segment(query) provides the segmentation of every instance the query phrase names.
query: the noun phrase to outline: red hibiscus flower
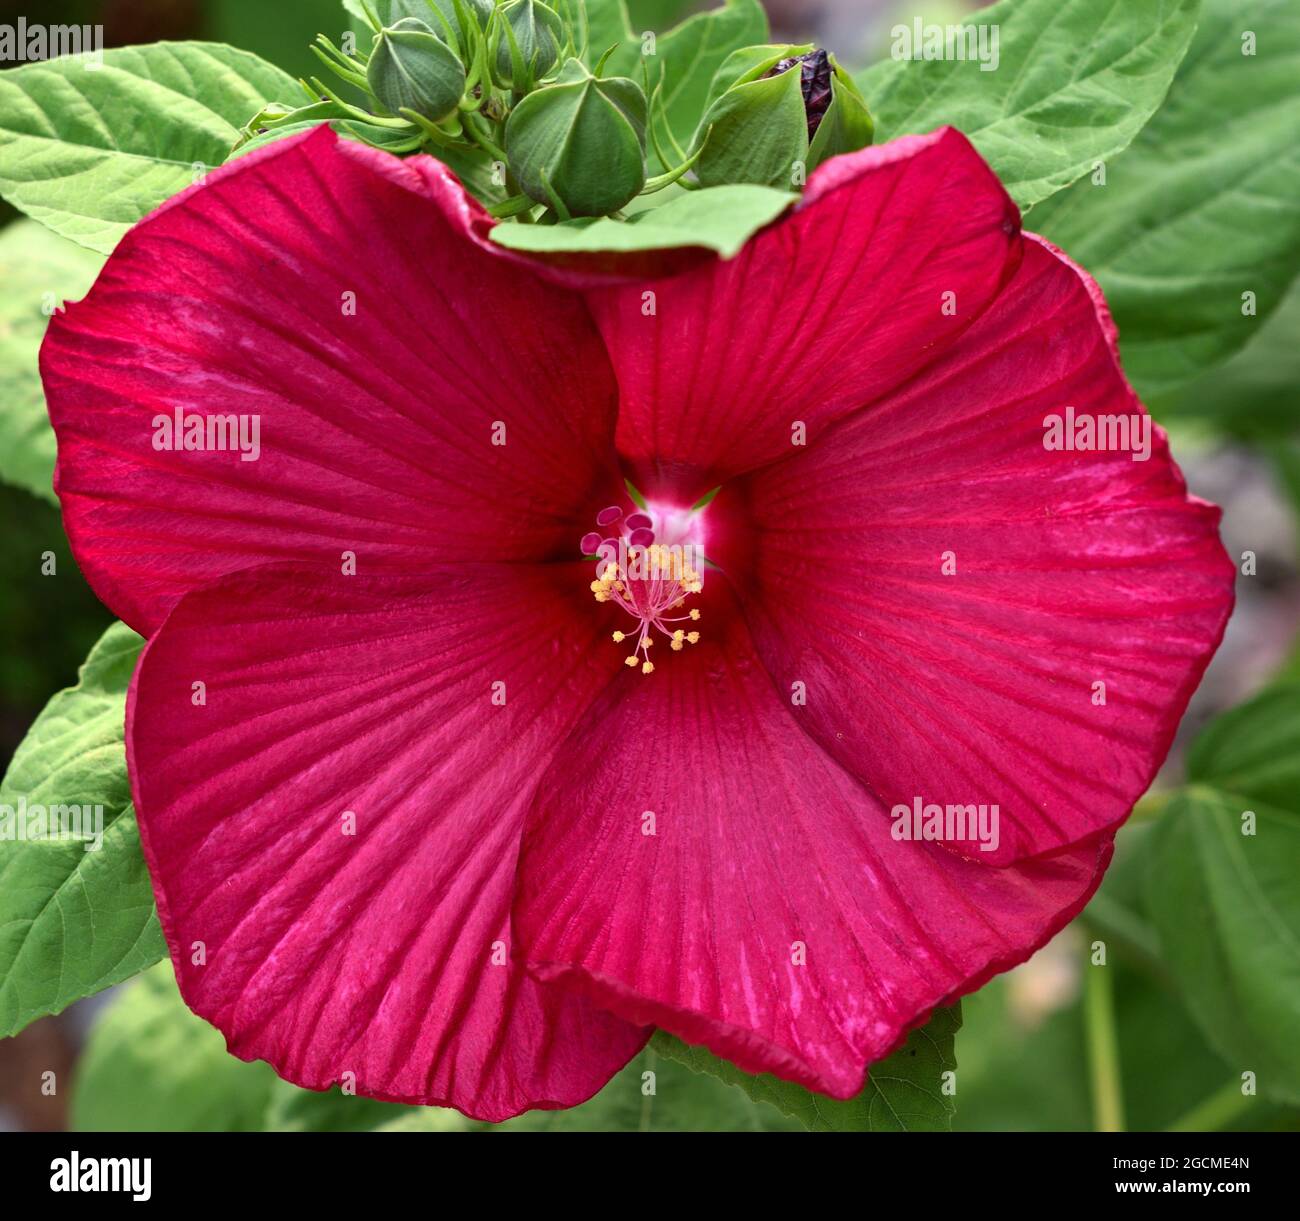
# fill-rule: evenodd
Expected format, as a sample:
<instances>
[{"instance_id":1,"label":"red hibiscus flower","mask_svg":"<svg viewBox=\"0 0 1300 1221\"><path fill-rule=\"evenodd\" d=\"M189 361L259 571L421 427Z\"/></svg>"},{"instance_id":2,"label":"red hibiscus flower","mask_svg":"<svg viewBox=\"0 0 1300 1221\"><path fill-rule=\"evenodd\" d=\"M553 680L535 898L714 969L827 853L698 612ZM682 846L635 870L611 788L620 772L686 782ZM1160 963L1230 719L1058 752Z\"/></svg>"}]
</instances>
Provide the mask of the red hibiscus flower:
<instances>
[{"instance_id":1,"label":"red hibiscus flower","mask_svg":"<svg viewBox=\"0 0 1300 1221\"><path fill-rule=\"evenodd\" d=\"M1155 772L1229 614L1233 570L1216 537L1217 510L1189 496L1157 428L1148 454L1044 447L1044 419L1063 410L1147 419L1117 364L1114 329L1093 281L1020 225L1016 208L963 136L948 130L842 156L815 173L800 204L728 262L708 260L655 283L542 279L486 239L492 221L435 160L399 160L317 131L237 160L127 234L88 297L52 324L41 362L60 452L56 485L79 564L104 602L149 639L127 703L128 758L145 853L182 994L244 1056L314 1089L347 1078L375 1098L451 1105L486 1120L587 1099L661 1027L733 1060L841 1098L931 1010L1024 959L1081 909L1100 881L1115 830ZM578 546L630 533L699 544L712 566L660 586ZM918 837L908 811L977 805L1000 810L999 834L976 845L944 823ZM646 522L632 519L624 478L647 496Z\"/></svg>"}]
</instances>

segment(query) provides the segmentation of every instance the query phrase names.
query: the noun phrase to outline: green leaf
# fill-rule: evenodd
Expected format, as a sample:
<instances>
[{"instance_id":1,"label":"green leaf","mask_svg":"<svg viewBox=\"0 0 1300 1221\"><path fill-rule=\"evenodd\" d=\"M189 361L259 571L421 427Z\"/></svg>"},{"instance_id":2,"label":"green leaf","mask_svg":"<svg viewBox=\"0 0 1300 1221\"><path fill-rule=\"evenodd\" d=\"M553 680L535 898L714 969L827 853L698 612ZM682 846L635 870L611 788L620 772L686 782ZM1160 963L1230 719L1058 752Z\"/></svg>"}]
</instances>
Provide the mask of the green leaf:
<instances>
[{"instance_id":1,"label":"green leaf","mask_svg":"<svg viewBox=\"0 0 1300 1221\"><path fill-rule=\"evenodd\" d=\"M1218 719L1198 739L1188 759L1192 784L1175 798L1155 829L1146 879L1146 902L1170 967L1191 1012L1211 1044L1235 1072L1253 1071L1261 1094L1292 1103L1300 1102L1300 1046L1294 1036L1300 1021L1300 891L1294 883L1300 872L1300 684L1282 684Z\"/></svg>"},{"instance_id":2,"label":"green leaf","mask_svg":"<svg viewBox=\"0 0 1300 1221\"><path fill-rule=\"evenodd\" d=\"M639 51L640 39L633 30L624 0L586 0L586 6L589 38L586 55L582 58L588 67L593 69L607 50L617 44L625 60L629 58L629 49L635 46Z\"/></svg>"},{"instance_id":3,"label":"green leaf","mask_svg":"<svg viewBox=\"0 0 1300 1221\"><path fill-rule=\"evenodd\" d=\"M404 1106L343 1095L338 1089L316 1094L277 1081L264 1122L267 1129L279 1131L621 1131L729 1131L802 1130L802 1125L735 1088L646 1049L612 1079L594 1098L572 1109L531 1111L500 1124L478 1123L446 1108Z\"/></svg>"},{"instance_id":4,"label":"green leaf","mask_svg":"<svg viewBox=\"0 0 1300 1221\"><path fill-rule=\"evenodd\" d=\"M1188 757L1189 779L1250 800L1257 800L1280 807L1300 818L1300 686L1285 684L1267 690L1249 702L1218 717L1199 735Z\"/></svg>"},{"instance_id":5,"label":"green leaf","mask_svg":"<svg viewBox=\"0 0 1300 1221\"><path fill-rule=\"evenodd\" d=\"M416 128L404 129L385 128L348 119L334 119L327 123L340 138L362 142L398 155L406 155L418 150L423 141L423 135ZM275 141L301 135L325 125L327 121L309 119L285 123L258 131L232 151L228 160L234 160ZM476 155L472 152L460 154L459 150L439 150L440 158L456 169L455 155L477 167L471 159ZM467 182L464 177L458 174L464 184L477 195L476 183ZM487 173L491 173L491 160Z\"/></svg>"},{"instance_id":6,"label":"green leaf","mask_svg":"<svg viewBox=\"0 0 1300 1221\"><path fill-rule=\"evenodd\" d=\"M323 1132L574 1131L737 1131L802 1130L804 1125L737 1089L647 1049L622 1070L594 1099L568 1110L536 1110L497 1125L472 1121L450 1108L408 1106L345 1095L337 1088L322 1092L307 1091L282 1080L263 1062L245 1063L227 1053L221 1033L187 1009L180 997L169 962L160 964L129 984L116 996L94 1025L73 1091L73 1126L79 1130L134 1131L138 1130Z\"/></svg>"},{"instance_id":7,"label":"green leaf","mask_svg":"<svg viewBox=\"0 0 1300 1221\"><path fill-rule=\"evenodd\" d=\"M1031 213L1027 226L1051 238L1099 279L1119 328L1125 369L1143 396L1164 394L1225 359L1257 335L1263 319L1280 304L1300 267L1300 64L1300 7L1291 0L1208 0L1200 30L1161 111L1126 153L1107 166L1105 186L1094 186L1090 177ZM1242 31L1255 32L1256 55L1243 55ZM1255 315L1242 314L1245 292L1255 293Z\"/></svg>"},{"instance_id":8,"label":"green leaf","mask_svg":"<svg viewBox=\"0 0 1300 1221\"><path fill-rule=\"evenodd\" d=\"M767 1102L813 1131L948 1131L956 1109L953 1097L943 1091L942 1073L956 1070L954 1037L961 1024L960 1005L936 1011L927 1025L912 1032L901 1049L870 1067L868 1083L861 1094L846 1101L834 1100L768 1074L750 1075L699 1047L688 1045L660 1031L650 1044L659 1053L740 1088L756 1101Z\"/></svg>"},{"instance_id":9,"label":"green leaf","mask_svg":"<svg viewBox=\"0 0 1300 1221\"><path fill-rule=\"evenodd\" d=\"M342 0L342 6L347 17L348 29L355 35L357 51L362 54L368 54L374 42L373 30L360 0ZM378 6L372 5L377 15L381 17Z\"/></svg>"},{"instance_id":10,"label":"green leaf","mask_svg":"<svg viewBox=\"0 0 1300 1221\"><path fill-rule=\"evenodd\" d=\"M106 51L97 70L74 58L29 64L0 73L0 196L61 235L106 255L129 227L169 197L195 182L202 170L223 164L242 127L266 102L297 103L302 91L287 74L249 53L219 43L159 43Z\"/></svg>"},{"instance_id":11,"label":"green leaf","mask_svg":"<svg viewBox=\"0 0 1300 1221\"><path fill-rule=\"evenodd\" d=\"M463 185L482 203L488 206L501 202L509 195L503 183L496 181L495 160L483 150L466 150L455 148L438 149L437 157L451 168Z\"/></svg>"},{"instance_id":12,"label":"green leaf","mask_svg":"<svg viewBox=\"0 0 1300 1221\"><path fill-rule=\"evenodd\" d=\"M414 1107L392 1108L400 1113L375 1126L375 1131L442 1131L462 1130L518 1132L699 1132L803 1131L803 1125L763 1102L753 1100L741 1090L666 1057L650 1047L637 1056L592 1099L571 1109L535 1110L499 1124L475 1123L447 1109ZM337 1098L338 1123L348 1119L347 1104L360 1116L357 1104L363 1100Z\"/></svg>"},{"instance_id":13,"label":"green leaf","mask_svg":"<svg viewBox=\"0 0 1300 1221\"><path fill-rule=\"evenodd\" d=\"M221 1033L188 1010L177 991L170 962L163 962L131 982L113 999L94 1025L79 1064L72 1097L72 1127L82 1131L258 1131L277 1077L267 1063L241 1061L228 1053Z\"/></svg>"},{"instance_id":14,"label":"green leaf","mask_svg":"<svg viewBox=\"0 0 1300 1221\"><path fill-rule=\"evenodd\" d=\"M726 0L725 5L695 14L655 39L655 55L643 56L640 36L622 44L609 63L605 75L624 75L641 81L643 60L649 70L652 89L663 76L662 102L672 134L683 149L690 141L705 107L713 74L734 50L768 41L767 15L758 0ZM651 149L648 155L651 174L673 167L661 165Z\"/></svg>"},{"instance_id":15,"label":"green leaf","mask_svg":"<svg viewBox=\"0 0 1300 1221\"><path fill-rule=\"evenodd\" d=\"M1271 317L1259 324L1259 335L1223 365L1212 370L1174 392L1148 400L1148 405L1162 422L1193 424L1243 441L1267 444L1270 456L1277 457L1276 443L1297 433L1295 387L1300 384L1300 284L1293 284L1290 293Z\"/></svg>"},{"instance_id":16,"label":"green leaf","mask_svg":"<svg viewBox=\"0 0 1300 1221\"><path fill-rule=\"evenodd\" d=\"M103 263L103 258L55 235L33 221L20 220L0 230L0 282L6 286L0 302L0 477L54 503L55 499L51 484L55 455L55 438L47 415L38 366L38 352L52 311L66 301L85 295Z\"/></svg>"},{"instance_id":17,"label":"green leaf","mask_svg":"<svg viewBox=\"0 0 1300 1221\"><path fill-rule=\"evenodd\" d=\"M125 986L96 1020L79 1066L72 1099L73 1127L80 1130L129 1131L370 1131L416 1117L438 1118L445 1129L470 1126L460 1114L435 1108L415 1108L344 1095L337 1089L321 1092L300 1089L283 1080L263 1061L245 1062L228 1053L222 1033L189 1010L179 994L170 962L162 962Z\"/></svg>"},{"instance_id":18,"label":"green leaf","mask_svg":"<svg viewBox=\"0 0 1300 1221\"><path fill-rule=\"evenodd\" d=\"M724 258L734 257L752 234L781 215L798 197L784 191L752 185L731 185L682 193L665 204L638 212L624 222L606 218L584 218L553 225L500 224L491 231L493 240L512 249L543 254L625 253L691 247L711 248Z\"/></svg>"},{"instance_id":19,"label":"green leaf","mask_svg":"<svg viewBox=\"0 0 1300 1221\"><path fill-rule=\"evenodd\" d=\"M450 1108L409 1106L399 1108L402 1113L381 1123L372 1130L378 1132L460 1132L474 1129L477 1125L458 1112Z\"/></svg>"},{"instance_id":20,"label":"green leaf","mask_svg":"<svg viewBox=\"0 0 1300 1221\"><path fill-rule=\"evenodd\" d=\"M503 1131L599 1131L666 1132L802 1130L802 1124L714 1075L703 1074L677 1057L662 1055L655 1048L660 1040L669 1038L661 1034L593 1099L572 1109L556 1111L533 1111L490 1128ZM677 1043L686 1052L696 1050Z\"/></svg>"},{"instance_id":21,"label":"green leaf","mask_svg":"<svg viewBox=\"0 0 1300 1221\"><path fill-rule=\"evenodd\" d=\"M635 25L639 23L639 28L661 28L680 18L685 13L699 7L697 0L626 0L626 5ZM594 0L597 5L607 0ZM590 7L593 0L587 0Z\"/></svg>"},{"instance_id":22,"label":"green leaf","mask_svg":"<svg viewBox=\"0 0 1300 1221\"><path fill-rule=\"evenodd\" d=\"M0 1036L12 1035L36 1018L61 1011L71 1002L132 976L166 955L130 798L123 743L124 700L142 640L125 625L115 624L103 635L83 665L77 686L54 695L18 748L0 786L0 811L7 823L0 830ZM18 832L33 830L18 814L35 806L102 807L103 837L98 849L93 835L16 839Z\"/></svg>"},{"instance_id":23,"label":"green leaf","mask_svg":"<svg viewBox=\"0 0 1300 1221\"><path fill-rule=\"evenodd\" d=\"M322 125L320 120L288 123L259 131L230 153L228 160L232 161L276 141L304 134ZM337 133L342 125L331 124Z\"/></svg>"},{"instance_id":24,"label":"green leaf","mask_svg":"<svg viewBox=\"0 0 1300 1221\"><path fill-rule=\"evenodd\" d=\"M410 1112L436 1112L446 1127L469 1123L456 1112L437 1108L422 1108L380 1101L342 1092L338 1087L323 1091L306 1090L282 1080L276 1080L269 1096L269 1102L262 1124L267 1130L309 1132L344 1131L352 1132L377 1130L402 1119L409 1119Z\"/></svg>"},{"instance_id":25,"label":"green leaf","mask_svg":"<svg viewBox=\"0 0 1300 1221\"><path fill-rule=\"evenodd\" d=\"M1126 147L1158 108L1193 35L1199 0L1007 0L969 15L968 24L998 30L997 69L985 71L978 59L882 60L857 79L876 124L877 142L950 124L968 135L1023 209L1055 193ZM990 33L984 49L993 51Z\"/></svg>"}]
</instances>

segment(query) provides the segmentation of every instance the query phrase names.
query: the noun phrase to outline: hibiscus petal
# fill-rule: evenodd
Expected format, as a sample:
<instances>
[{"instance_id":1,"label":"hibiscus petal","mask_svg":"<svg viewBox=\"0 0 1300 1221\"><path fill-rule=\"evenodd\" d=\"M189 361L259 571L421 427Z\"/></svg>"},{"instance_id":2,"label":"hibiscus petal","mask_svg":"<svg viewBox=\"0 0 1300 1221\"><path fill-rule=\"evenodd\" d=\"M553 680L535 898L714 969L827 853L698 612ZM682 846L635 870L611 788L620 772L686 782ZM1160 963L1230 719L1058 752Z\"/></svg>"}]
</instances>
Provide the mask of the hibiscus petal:
<instances>
[{"instance_id":1,"label":"hibiscus petal","mask_svg":"<svg viewBox=\"0 0 1300 1221\"><path fill-rule=\"evenodd\" d=\"M768 1071L838 1098L861 1090L865 1066L889 1053L931 1010L1023 960L1083 907L1111 854L1108 840L1006 870L968 862L934 843L896 841L883 808L807 736L753 652L743 621L736 616L720 632L665 662L651 677L612 687L559 754L539 791L524 844L515 931L538 978L561 983L635 1023L651 1022L755 1072Z\"/></svg>"},{"instance_id":2,"label":"hibiscus petal","mask_svg":"<svg viewBox=\"0 0 1300 1221\"><path fill-rule=\"evenodd\" d=\"M188 1005L223 1031L236 1056L267 1059L286 1079L315 1090L351 1078L363 1096L449 1106L497 1122L530 1106L571 1106L594 1094L643 1044L648 1033L527 976L512 946L510 911L523 818L551 752L622 659L596 640L581 565L462 568L428 578L338 577L328 584L302 566L276 564L235 574L184 596L146 649L131 690L127 725L129 760L144 848L177 978Z\"/></svg>"},{"instance_id":3,"label":"hibiscus petal","mask_svg":"<svg viewBox=\"0 0 1300 1221\"><path fill-rule=\"evenodd\" d=\"M588 297L618 374L621 396L617 438L620 451L645 489L692 498L736 474L790 453L794 423L802 420L810 442L834 419L904 382L964 330L991 301L1012 271L1020 249L1018 212L989 168L960 133L947 128L927 136L909 137L836 159L814 172L801 205L785 219L758 234L733 261L717 261L667 280L591 292Z\"/></svg>"},{"instance_id":4,"label":"hibiscus petal","mask_svg":"<svg viewBox=\"0 0 1300 1221\"><path fill-rule=\"evenodd\" d=\"M42 373L60 449L56 483L77 560L100 597L133 627L151 633L178 595L222 573L274 559L317 560L337 567L342 550L355 551L360 568L419 568L465 558L535 558L570 550L603 486L618 484L611 445L616 388L599 338L579 298L543 283L485 249L486 221L449 172L425 157L405 165L386 154L344 147L326 127L237 159L130 230L86 299L54 319L42 351ZM258 416L260 457L253 461L229 450L155 449L155 419L178 411L199 417Z\"/></svg>"},{"instance_id":5,"label":"hibiscus petal","mask_svg":"<svg viewBox=\"0 0 1300 1221\"><path fill-rule=\"evenodd\" d=\"M467 192L460 187L458 177L444 164L429 155L399 159L359 142L344 141L339 151L367 162L374 170L406 188L445 196L448 215L458 229L498 260L518 266L550 283L577 290L674 274L717 257L708 247L675 247L670 249L639 251L603 251L560 253L518 251L491 239L491 232L502 222L495 219Z\"/></svg>"},{"instance_id":6,"label":"hibiscus petal","mask_svg":"<svg viewBox=\"0 0 1300 1221\"><path fill-rule=\"evenodd\" d=\"M1131 453L1046 450L1045 420L1072 406L1078 416L1117 415L1151 422L1118 368L1111 327L1095 285L1038 239L1027 236L1025 259L1002 298L946 354L901 390L838 426L814 448L753 476L736 492L754 529L747 542L745 602L760 653L779 684L806 683L807 705L796 710L800 722L884 804L997 802L1002 816L1001 846L988 859L1000 864L1061 847L1118 824L1149 785L1168 750L1177 724L1218 642L1231 609L1234 570L1217 537L1218 509L1188 496L1161 429L1151 427L1149 459Z\"/></svg>"}]
</instances>

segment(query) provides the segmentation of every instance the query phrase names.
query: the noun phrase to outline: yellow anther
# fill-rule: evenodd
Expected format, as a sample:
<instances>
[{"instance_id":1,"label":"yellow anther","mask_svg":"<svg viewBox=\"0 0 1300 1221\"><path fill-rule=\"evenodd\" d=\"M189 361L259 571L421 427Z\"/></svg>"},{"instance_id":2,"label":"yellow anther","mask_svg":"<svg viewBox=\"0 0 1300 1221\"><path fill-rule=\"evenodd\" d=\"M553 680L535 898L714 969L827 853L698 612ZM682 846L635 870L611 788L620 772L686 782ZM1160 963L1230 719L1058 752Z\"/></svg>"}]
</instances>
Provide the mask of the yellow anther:
<instances>
[{"instance_id":1,"label":"yellow anther","mask_svg":"<svg viewBox=\"0 0 1300 1221\"><path fill-rule=\"evenodd\" d=\"M611 632L615 644L633 643L635 651L623 659L626 665L647 675L654 672L655 666L649 659L650 650L661 631L674 653L700 640L700 632L673 629L671 624L684 621L697 622L702 618L702 610L686 608L689 597L702 591L704 577L681 553L681 547L652 541L631 547L632 558L626 569L602 556L596 564L596 579L590 585L597 603L613 602L632 617L635 626L630 631L618 630ZM687 609L687 615L674 614L683 609Z\"/></svg>"}]
</instances>

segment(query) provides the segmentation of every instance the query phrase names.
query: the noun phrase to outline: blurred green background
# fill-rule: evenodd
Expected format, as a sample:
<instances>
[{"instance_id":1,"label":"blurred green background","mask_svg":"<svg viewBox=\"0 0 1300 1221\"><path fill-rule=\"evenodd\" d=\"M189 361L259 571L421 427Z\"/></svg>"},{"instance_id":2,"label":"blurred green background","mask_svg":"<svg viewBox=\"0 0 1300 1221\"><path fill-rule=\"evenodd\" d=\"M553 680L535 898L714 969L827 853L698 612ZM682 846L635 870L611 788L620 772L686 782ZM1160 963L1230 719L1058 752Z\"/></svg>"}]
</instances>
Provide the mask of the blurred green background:
<instances>
[{"instance_id":1,"label":"blurred green background","mask_svg":"<svg viewBox=\"0 0 1300 1221\"><path fill-rule=\"evenodd\" d=\"M1128 1126L1162 1129L1191 1114L1222 1127L1300 1127L1300 1111L1240 1096L1236 1070L1210 1050L1178 999L1150 944L1138 887L1146 831L1139 819L1120 836L1116 865L1090 910L1031 961L964 1001L965 1027L958 1037L957 1130L1087 1129L1093 1124L1084 1018L1087 948L1094 936L1106 936L1119 963L1113 975ZM276 1081L264 1065L242 1065L226 1055L216 1032L180 1011L166 963L141 978L0 1042L0 1129L116 1126L457 1127L455 1116L308 1095ZM1300 453L1292 435L1300 391L1300 294L1289 301L1234 360L1153 408L1168 427L1193 491L1224 506L1224 538L1232 555L1250 548L1260 556L1260 578L1242 586L1227 638L1192 706L1161 782L1180 781L1186 742L1209 717L1258 691L1289 659L1300 616L1295 519L1300 495ZM0 484L0 534L5 578L0 584L0 757L7 758L51 693L75 681L77 667L111 618L76 573L55 507ZM103 23L107 45L207 37L245 47L297 74L317 69L306 48L316 32L336 33L344 25L337 0L42 0L35 6L0 0L0 22L37 7L41 21ZM661 1088L651 1107L638 1088L648 1052L595 1101L571 1113L525 1117L520 1127L758 1128L791 1126L770 1108L748 1102L739 1091L660 1060ZM775 38L817 40L857 67L882 54L890 25L918 14L942 23L974 7L951 0L923 4L878 0L768 0ZM694 6L675 0L628 0L636 29L662 29ZM36 1085L41 1072L53 1068L60 1080L94 1084L45 1096ZM58 578L41 576L41 555L56 554ZM91 1019L109 1009L86 1050Z\"/></svg>"}]
</instances>

